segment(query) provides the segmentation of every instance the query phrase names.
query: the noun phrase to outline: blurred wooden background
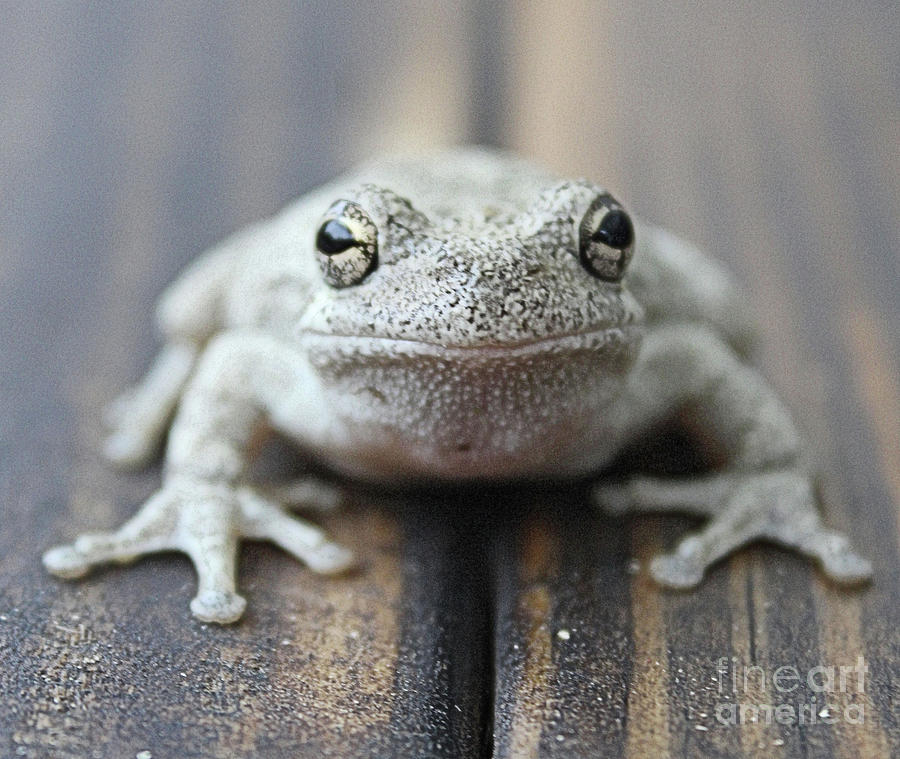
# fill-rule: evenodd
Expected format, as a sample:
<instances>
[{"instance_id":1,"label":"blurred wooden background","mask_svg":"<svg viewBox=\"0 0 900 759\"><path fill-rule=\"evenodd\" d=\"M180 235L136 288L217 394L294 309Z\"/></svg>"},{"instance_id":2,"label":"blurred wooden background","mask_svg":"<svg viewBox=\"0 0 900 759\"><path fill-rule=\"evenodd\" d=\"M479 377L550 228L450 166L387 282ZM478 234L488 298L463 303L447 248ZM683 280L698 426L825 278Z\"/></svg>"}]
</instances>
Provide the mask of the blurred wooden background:
<instances>
[{"instance_id":1,"label":"blurred wooden background","mask_svg":"<svg viewBox=\"0 0 900 759\"><path fill-rule=\"evenodd\" d=\"M900 310L900 10L895 2L513 2L95 3L36 1L0 4L0 755L33 757L382 756L449 757L884 757L900 755L900 377L897 333ZM603 180L636 213L698 242L737 270L758 309L764 336L759 361L804 427L823 466L826 518L851 536L877 567L873 586L853 593L831 587L807 562L767 546L752 547L716 569L694 594L663 593L634 568L691 526L687 519L606 520L587 511L584 490L439 496L399 507L361 492L324 524L365 559L365 571L347 580L318 579L268 545L245 547L240 577L250 605L244 622L228 630L202 626L188 616L194 578L186 559L163 555L66 585L43 574L40 551L83 530L118 525L158 484L159 470L128 476L106 469L98 457L100 406L142 371L155 347L150 314L159 289L198 251L364 157L386 150L467 140L509 146L560 172ZM854 665L860 655L869 667L863 693L817 694L825 717L815 724L722 726L714 717L721 702L803 705L816 695L806 687L780 694L770 681L774 668ZM720 657L769 673L735 694L716 682ZM852 702L865 708L862 725L843 718Z\"/></svg>"}]
</instances>

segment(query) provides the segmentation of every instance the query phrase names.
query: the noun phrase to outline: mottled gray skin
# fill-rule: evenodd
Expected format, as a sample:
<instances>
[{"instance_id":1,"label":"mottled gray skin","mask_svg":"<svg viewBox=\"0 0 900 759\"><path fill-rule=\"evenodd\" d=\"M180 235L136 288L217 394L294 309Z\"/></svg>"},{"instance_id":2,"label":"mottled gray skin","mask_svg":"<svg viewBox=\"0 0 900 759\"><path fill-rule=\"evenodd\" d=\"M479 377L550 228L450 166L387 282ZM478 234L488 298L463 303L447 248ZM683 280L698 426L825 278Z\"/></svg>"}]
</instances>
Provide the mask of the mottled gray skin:
<instances>
[{"instance_id":1,"label":"mottled gray skin","mask_svg":"<svg viewBox=\"0 0 900 759\"><path fill-rule=\"evenodd\" d=\"M815 557L835 580L856 581L869 577L870 565L853 552L846 539L822 526L795 426L765 380L741 360L751 335L732 282L717 265L674 236L637 223L634 258L620 283L592 277L579 258L579 225L602 188L589 181L561 181L509 156L480 150L462 150L429 158L374 164L305 196L273 218L239 233L198 259L162 297L157 314L166 345L145 379L109 410L108 458L127 465L148 461L171 423L162 488L118 532L81 537L44 555L46 568L63 577L81 576L97 563L129 560L147 552L177 548L189 554L199 573L199 590L190 607L200 620L225 623L238 619L246 604L235 588L235 555L240 538L271 539L318 572L338 572L351 565L351 553L283 510L283 502L331 507L338 495L320 482L304 481L273 496L245 483L250 439L265 424L293 438L304 453L352 477L394 483L581 476L601 470L621 449L685 406L723 445L727 465L711 475L678 481L637 478L624 485L598 484L596 501L612 511L677 510L710 516L709 525L651 563L651 572L660 583L681 588L697 584L708 566L744 543L758 539L775 541ZM359 248L329 256L315 249L322 217L348 219L360 241Z\"/></svg>"}]
</instances>

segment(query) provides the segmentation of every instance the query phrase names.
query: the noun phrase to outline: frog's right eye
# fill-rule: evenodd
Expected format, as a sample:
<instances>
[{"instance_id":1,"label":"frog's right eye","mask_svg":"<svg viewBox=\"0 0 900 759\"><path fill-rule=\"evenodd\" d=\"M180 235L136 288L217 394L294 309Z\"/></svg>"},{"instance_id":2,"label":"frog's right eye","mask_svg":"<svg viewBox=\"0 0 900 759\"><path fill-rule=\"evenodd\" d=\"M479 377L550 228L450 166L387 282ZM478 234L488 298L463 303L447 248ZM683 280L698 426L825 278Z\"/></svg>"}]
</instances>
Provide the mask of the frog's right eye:
<instances>
[{"instance_id":1,"label":"frog's right eye","mask_svg":"<svg viewBox=\"0 0 900 759\"><path fill-rule=\"evenodd\" d=\"M315 243L317 258L325 279L332 287L341 288L359 284L377 265L377 227L367 213L356 203L341 200L333 204L326 213L317 233Z\"/></svg>"}]
</instances>

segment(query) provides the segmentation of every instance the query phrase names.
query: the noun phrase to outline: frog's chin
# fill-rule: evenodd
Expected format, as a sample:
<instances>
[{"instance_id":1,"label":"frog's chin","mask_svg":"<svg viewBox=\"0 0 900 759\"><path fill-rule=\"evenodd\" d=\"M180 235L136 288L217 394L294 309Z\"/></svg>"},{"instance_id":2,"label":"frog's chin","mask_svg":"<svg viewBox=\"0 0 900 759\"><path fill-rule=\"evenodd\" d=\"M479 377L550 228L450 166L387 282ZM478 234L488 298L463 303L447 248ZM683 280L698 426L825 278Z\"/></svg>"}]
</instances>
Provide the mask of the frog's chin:
<instances>
[{"instance_id":1,"label":"frog's chin","mask_svg":"<svg viewBox=\"0 0 900 759\"><path fill-rule=\"evenodd\" d=\"M329 458L362 474L377 476L379 471L455 479L516 477L522 472L570 474L572 465L581 470L594 460L607 409L622 387L639 346L638 336L620 329L603 329L511 346L445 347L407 341L384 341L347 337L325 337L307 352L323 388L323 402L327 403L343 434Z\"/></svg>"}]
</instances>

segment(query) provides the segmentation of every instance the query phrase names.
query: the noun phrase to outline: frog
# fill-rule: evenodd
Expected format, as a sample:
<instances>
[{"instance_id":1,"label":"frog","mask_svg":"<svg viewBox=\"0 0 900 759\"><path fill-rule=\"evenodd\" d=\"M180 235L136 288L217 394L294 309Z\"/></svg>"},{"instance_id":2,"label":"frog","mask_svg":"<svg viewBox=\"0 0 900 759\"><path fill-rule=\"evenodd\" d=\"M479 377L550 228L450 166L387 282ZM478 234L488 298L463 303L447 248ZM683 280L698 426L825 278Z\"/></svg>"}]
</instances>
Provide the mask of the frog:
<instances>
[{"instance_id":1,"label":"frog","mask_svg":"<svg viewBox=\"0 0 900 759\"><path fill-rule=\"evenodd\" d=\"M767 540L810 557L836 582L864 583L873 570L844 535L825 526L817 502L816 474L792 415L750 360L756 332L736 281L717 261L668 231L634 218L606 188L588 179L562 179L512 154L487 148L461 147L430 154L373 161L313 190L271 217L238 232L194 260L160 298L155 315L163 346L143 379L108 407L105 456L117 465L138 466L153 461L166 438L161 487L118 530L87 534L43 554L45 569L63 578L81 577L98 564L130 561L151 552L179 550L191 559L199 580L189 610L202 622L226 624L239 620L247 604L237 587L237 550L242 539L272 541L316 573L337 574L353 569L355 555L293 509L333 507L342 500L342 483L311 474L270 489L248 477L262 431L275 431L294 443L300 456L347 480L397 487L588 479L592 505L611 514L686 513L707 521L649 562L649 573L662 587L695 588L712 565L748 543ZM707 472L680 477L636 473L616 480L601 475L622 450L652 436L675 413L682 413L721 450L720 463Z\"/></svg>"}]
</instances>

